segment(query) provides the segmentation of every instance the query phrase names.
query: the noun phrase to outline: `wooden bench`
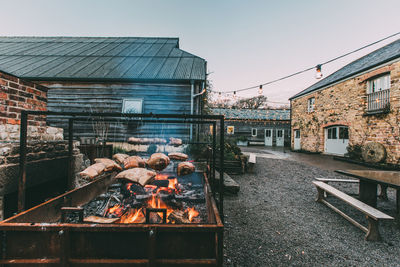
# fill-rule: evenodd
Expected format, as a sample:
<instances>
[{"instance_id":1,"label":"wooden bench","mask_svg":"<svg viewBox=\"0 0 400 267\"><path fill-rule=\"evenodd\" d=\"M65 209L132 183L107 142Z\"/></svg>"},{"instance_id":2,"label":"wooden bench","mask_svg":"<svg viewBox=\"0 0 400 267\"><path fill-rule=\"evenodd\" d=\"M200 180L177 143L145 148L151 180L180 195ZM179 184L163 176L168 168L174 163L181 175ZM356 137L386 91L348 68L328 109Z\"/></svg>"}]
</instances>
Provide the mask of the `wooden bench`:
<instances>
[{"instance_id":1,"label":"wooden bench","mask_svg":"<svg viewBox=\"0 0 400 267\"><path fill-rule=\"evenodd\" d=\"M254 166L256 163L256 155L252 153L249 154L248 165L248 170L249 172L253 172L254 168Z\"/></svg>"},{"instance_id":2,"label":"wooden bench","mask_svg":"<svg viewBox=\"0 0 400 267\"><path fill-rule=\"evenodd\" d=\"M376 241L381 240L378 225L379 220L393 220L394 218L354 198L346 194L322 181L313 181L312 183L315 185L318 191L318 195L316 201L323 203L330 208L342 216L354 225L366 232L365 240L372 241ZM362 225L346 214L334 206L325 199L325 192L326 192L349 204L366 215L368 223L368 228Z\"/></svg>"},{"instance_id":3,"label":"wooden bench","mask_svg":"<svg viewBox=\"0 0 400 267\"><path fill-rule=\"evenodd\" d=\"M325 183L332 182L351 183L359 183L359 180L357 179L341 179L325 178L314 178L318 181L325 182Z\"/></svg>"}]
</instances>

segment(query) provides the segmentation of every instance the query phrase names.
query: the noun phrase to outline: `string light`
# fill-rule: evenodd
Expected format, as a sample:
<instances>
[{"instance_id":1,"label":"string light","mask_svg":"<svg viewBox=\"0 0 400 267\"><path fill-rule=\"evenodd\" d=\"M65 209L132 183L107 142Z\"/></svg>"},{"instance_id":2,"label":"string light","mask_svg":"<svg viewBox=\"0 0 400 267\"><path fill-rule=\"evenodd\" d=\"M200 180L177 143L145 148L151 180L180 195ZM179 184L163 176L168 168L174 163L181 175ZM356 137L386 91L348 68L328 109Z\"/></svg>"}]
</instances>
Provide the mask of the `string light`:
<instances>
[{"instance_id":1,"label":"string light","mask_svg":"<svg viewBox=\"0 0 400 267\"><path fill-rule=\"evenodd\" d=\"M321 69L322 65L320 64L319 63L316 67L316 69L315 78L318 79L322 78L323 74L322 75Z\"/></svg>"},{"instance_id":2,"label":"string light","mask_svg":"<svg viewBox=\"0 0 400 267\"><path fill-rule=\"evenodd\" d=\"M233 99L236 100L236 91L234 91L233 94Z\"/></svg>"},{"instance_id":3,"label":"string light","mask_svg":"<svg viewBox=\"0 0 400 267\"><path fill-rule=\"evenodd\" d=\"M400 34L400 32L398 32L381 39L354 50L347 53L334 58L320 64L319 64L315 67L311 67L294 73L265 83L261 84L261 86L267 85L298 75L311 70L316 69L316 67L320 66L320 70L323 64L324 65L332 62L359 51L369 47L376 44ZM228 93L245 91L257 88L259 88L259 85L255 85L257 86L253 86L245 88L227 91L222 92L226 94ZM218 91L211 91L216 93ZM321 72L321 76L322 78L322 74Z\"/></svg>"},{"instance_id":4,"label":"string light","mask_svg":"<svg viewBox=\"0 0 400 267\"><path fill-rule=\"evenodd\" d=\"M259 88L259 92L258 90L259 95L262 95L263 93L263 85L260 85Z\"/></svg>"}]
</instances>

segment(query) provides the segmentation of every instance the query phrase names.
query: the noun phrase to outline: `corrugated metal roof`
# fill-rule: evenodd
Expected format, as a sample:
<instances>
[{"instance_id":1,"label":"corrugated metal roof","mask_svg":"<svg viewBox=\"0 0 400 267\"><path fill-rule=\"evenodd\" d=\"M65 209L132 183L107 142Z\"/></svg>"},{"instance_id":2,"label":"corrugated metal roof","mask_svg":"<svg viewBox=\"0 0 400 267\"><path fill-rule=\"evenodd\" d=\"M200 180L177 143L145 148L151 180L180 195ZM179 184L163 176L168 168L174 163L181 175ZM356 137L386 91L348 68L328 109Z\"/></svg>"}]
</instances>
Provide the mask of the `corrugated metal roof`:
<instances>
[{"instance_id":1,"label":"corrugated metal roof","mask_svg":"<svg viewBox=\"0 0 400 267\"><path fill-rule=\"evenodd\" d=\"M320 81L307 88L299 93L291 97L290 99L296 98L311 92L341 81L346 79L357 74L385 63L400 57L400 39L395 41L360 58L354 61L347 65Z\"/></svg>"},{"instance_id":2,"label":"corrugated metal roof","mask_svg":"<svg viewBox=\"0 0 400 267\"><path fill-rule=\"evenodd\" d=\"M205 60L201 58L179 49L179 38L116 37L0 37L0 70L13 74L25 79L38 80L108 80L124 81L129 80L204 80L206 75Z\"/></svg>"},{"instance_id":3,"label":"corrugated metal roof","mask_svg":"<svg viewBox=\"0 0 400 267\"><path fill-rule=\"evenodd\" d=\"M213 108L210 112L214 115L224 115L226 119L238 119L261 120L290 120L290 110L278 109L273 110L255 109L231 109L217 108Z\"/></svg>"}]
</instances>

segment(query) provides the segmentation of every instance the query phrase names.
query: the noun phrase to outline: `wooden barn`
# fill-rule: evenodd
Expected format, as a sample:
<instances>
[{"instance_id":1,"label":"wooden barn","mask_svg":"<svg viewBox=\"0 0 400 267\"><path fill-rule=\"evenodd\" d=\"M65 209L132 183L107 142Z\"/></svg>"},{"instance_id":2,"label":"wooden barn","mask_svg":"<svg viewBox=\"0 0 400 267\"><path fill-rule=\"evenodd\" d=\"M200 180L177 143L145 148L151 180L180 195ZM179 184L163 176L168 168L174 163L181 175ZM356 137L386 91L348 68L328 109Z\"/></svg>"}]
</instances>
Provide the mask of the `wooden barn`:
<instances>
[{"instance_id":1,"label":"wooden barn","mask_svg":"<svg viewBox=\"0 0 400 267\"><path fill-rule=\"evenodd\" d=\"M241 144L246 145L284 146L290 146L290 110L278 109L235 109L215 108L211 110L212 114L217 115L225 115L225 132L228 137L230 136L237 139Z\"/></svg>"},{"instance_id":2,"label":"wooden barn","mask_svg":"<svg viewBox=\"0 0 400 267\"><path fill-rule=\"evenodd\" d=\"M48 111L148 113L161 114L169 113L178 114L200 114L202 110L202 99L201 95L205 87L206 71L206 60L180 49L178 38L109 37L0 37L0 69L26 79L48 87ZM188 138L192 133L188 125L152 125L134 122L110 125L108 129L108 137L117 140L125 140L127 136L136 135L147 137L157 136L166 138L175 137ZM93 123L81 123L76 126L77 136L96 136ZM48 123L53 126L65 128L67 124L61 120L48 117Z\"/></svg>"}]
</instances>

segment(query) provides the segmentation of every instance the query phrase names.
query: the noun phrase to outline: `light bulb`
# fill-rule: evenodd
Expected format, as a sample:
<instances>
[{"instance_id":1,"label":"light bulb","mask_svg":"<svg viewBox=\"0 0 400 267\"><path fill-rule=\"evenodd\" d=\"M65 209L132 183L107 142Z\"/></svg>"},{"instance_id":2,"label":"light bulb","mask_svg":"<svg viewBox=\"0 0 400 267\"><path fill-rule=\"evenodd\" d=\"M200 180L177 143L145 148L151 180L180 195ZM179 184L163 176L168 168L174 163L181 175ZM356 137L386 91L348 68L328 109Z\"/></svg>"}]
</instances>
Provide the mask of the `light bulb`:
<instances>
[{"instance_id":1,"label":"light bulb","mask_svg":"<svg viewBox=\"0 0 400 267\"><path fill-rule=\"evenodd\" d=\"M258 90L259 95L262 95L263 93L263 87L261 84L259 87L259 92Z\"/></svg>"},{"instance_id":2,"label":"light bulb","mask_svg":"<svg viewBox=\"0 0 400 267\"><path fill-rule=\"evenodd\" d=\"M316 67L316 69L315 78L318 79L322 78L323 74L322 75L321 69L322 65L318 64Z\"/></svg>"}]
</instances>

